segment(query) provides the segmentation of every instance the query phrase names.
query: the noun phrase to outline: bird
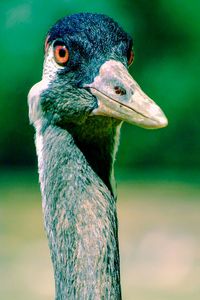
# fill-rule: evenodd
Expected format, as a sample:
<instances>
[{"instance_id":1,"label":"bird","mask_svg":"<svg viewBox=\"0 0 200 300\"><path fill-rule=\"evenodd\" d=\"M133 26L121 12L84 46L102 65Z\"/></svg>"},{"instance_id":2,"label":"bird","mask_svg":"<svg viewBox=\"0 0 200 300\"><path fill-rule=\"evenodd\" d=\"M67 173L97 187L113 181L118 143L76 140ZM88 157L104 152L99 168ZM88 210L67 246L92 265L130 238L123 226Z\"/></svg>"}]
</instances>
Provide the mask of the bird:
<instances>
[{"instance_id":1,"label":"bird","mask_svg":"<svg viewBox=\"0 0 200 300\"><path fill-rule=\"evenodd\" d=\"M125 32L119 24L110 17L103 14L93 13L79 13L66 16L56 22L48 31L44 45L44 59L42 79L31 88L28 95L29 116L30 122L35 128L35 142L38 159L39 178L42 197L42 206L44 218L44 224L47 236L54 273L55 285L55 300L75 299L79 300L110 299L116 300L122 299L120 279L120 262L118 236L118 224L116 208L116 189L114 175L114 163L119 143L120 129L124 121L141 127L153 129L165 127L168 121L165 115L158 105L144 93L138 84L129 73L128 69L134 60L133 41L129 34Z\"/></svg>"}]
</instances>

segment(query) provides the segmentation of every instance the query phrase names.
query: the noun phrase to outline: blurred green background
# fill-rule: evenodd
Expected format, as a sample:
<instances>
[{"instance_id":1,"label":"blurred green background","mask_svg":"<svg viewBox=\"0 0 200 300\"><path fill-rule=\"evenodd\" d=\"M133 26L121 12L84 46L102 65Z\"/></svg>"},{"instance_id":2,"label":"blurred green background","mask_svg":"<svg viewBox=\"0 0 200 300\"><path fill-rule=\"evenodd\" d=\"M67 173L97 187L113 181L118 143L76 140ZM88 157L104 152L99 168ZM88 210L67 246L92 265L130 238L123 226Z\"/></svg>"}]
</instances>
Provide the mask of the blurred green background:
<instances>
[{"instance_id":1,"label":"blurred green background","mask_svg":"<svg viewBox=\"0 0 200 300\"><path fill-rule=\"evenodd\" d=\"M200 4L199 0L188 1L184 0L157 0L151 1L143 0L121 1L117 0L87 1L66 0L38 1L2 0L0 4L1 14L0 22L1 32L1 40L0 55L1 59L0 112L0 244L0 298L8 300L15 299L29 299L48 300L53 299L53 280L46 239L43 230L40 197L37 175L37 162L33 140L34 130L29 126L27 106L27 94L32 85L40 80L43 61L43 46L45 35L51 25L60 18L68 14L87 11L107 14L119 22L121 26L133 36L135 53L135 61L130 71L146 93L160 105L169 119L169 126L163 130L149 131L125 124L122 129L121 142L116 163L116 173L118 181L119 202L118 206L119 214L122 273L122 283L124 299L150 300L171 299L200 299L200 200L199 170L200 166L200 142L199 135L200 129L199 114L200 110L199 91L200 33L200 24L199 20Z\"/></svg>"}]
</instances>

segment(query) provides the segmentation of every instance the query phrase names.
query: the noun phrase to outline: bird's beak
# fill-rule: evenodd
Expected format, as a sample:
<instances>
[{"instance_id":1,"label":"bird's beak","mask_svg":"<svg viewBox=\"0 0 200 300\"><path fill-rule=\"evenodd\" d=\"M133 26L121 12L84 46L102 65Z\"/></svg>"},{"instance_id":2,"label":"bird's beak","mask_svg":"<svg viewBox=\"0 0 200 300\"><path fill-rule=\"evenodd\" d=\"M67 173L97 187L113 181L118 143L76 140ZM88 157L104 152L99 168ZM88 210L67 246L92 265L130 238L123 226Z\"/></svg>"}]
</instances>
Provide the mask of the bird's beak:
<instances>
[{"instance_id":1,"label":"bird's beak","mask_svg":"<svg viewBox=\"0 0 200 300\"><path fill-rule=\"evenodd\" d=\"M109 60L102 65L99 72L99 75L95 77L94 81L90 84L86 85L85 87L89 88L91 93L98 99L98 107L92 111L91 115L99 115L108 116L146 128L152 129L165 127L168 123L167 119L161 109L156 105L154 101L145 94L135 80L131 77L126 68L122 63L114 60Z\"/></svg>"}]
</instances>

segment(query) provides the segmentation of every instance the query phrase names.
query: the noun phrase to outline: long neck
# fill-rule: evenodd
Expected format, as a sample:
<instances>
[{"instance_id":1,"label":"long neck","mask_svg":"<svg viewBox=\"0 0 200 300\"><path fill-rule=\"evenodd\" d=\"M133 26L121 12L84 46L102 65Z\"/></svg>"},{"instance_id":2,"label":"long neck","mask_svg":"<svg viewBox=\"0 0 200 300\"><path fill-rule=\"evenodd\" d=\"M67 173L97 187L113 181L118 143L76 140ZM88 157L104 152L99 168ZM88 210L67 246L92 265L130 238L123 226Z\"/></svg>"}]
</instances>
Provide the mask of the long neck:
<instances>
[{"instance_id":1,"label":"long neck","mask_svg":"<svg viewBox=\"0 0 200 300\"><path fill-rule=\"evenodd\" d=\"M74 299L121 299L119 261L118 238L118 231L115 201L109 190L100 178L90 166L87 160L77 146L72 135L65 130L58 127L49 126L43 132L37 129L36 136L36 141L39 164L39 168L41 188L43 199L43 207L45 223L54 270L57 300Z\"/></svg>"}]
</instances>

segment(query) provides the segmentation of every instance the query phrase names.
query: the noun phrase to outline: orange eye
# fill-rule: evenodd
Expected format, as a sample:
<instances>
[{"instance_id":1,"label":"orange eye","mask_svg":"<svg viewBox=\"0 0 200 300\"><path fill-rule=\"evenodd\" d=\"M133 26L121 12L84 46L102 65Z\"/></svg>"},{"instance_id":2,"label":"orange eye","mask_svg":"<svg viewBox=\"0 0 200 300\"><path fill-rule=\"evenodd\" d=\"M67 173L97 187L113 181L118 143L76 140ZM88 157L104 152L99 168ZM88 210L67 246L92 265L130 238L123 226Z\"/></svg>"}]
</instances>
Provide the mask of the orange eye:
<instances>
[{"instance_id":1,"label":"orange eye","mask_svg":"<svg viewBox=\"0 0 200 300\"><path fill-rule=\"evenodd\" d=\"M55 44L54 47L54 57L56 62L60 65L65 65L69 59L69 52L66 46L62 43L58 44Z\"/></svg>"},{"instance_id":2,"label":"orange eye","mask_svg":"<svg viewBox=\"0 0 200 300\"><path fill-rule=\"evenodd\" d=\"M128 58L128 66L130 66L133 62L134 58L134 54L133 50L131 50Z\"/></svg>"}]
</instances>

